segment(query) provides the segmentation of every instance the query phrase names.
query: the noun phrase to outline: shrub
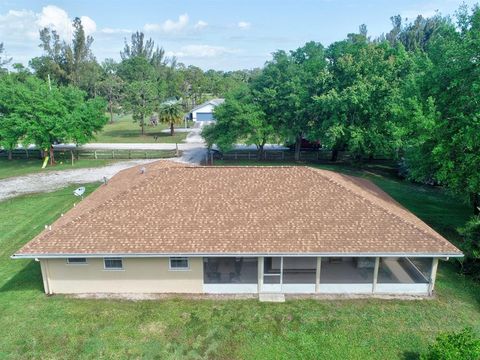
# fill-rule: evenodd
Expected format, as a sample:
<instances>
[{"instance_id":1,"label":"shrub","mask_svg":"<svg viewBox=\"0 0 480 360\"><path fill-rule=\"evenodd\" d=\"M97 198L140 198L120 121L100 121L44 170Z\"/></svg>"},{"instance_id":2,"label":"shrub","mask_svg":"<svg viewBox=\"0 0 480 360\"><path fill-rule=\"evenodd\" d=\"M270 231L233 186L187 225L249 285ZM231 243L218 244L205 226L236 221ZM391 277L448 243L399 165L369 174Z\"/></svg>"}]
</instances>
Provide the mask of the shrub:
<instances>
[{"instance_id":1,"label":"shrub","mask_svg":"<svg viewBox=\"0 0 480 360\"><path fill-rule=\"evenodd\" d=\"M459 332L446 333L439 335L434 343L430 345L427 353L421 356L421 360L480 360L480 339L476 337L472 329L471 328L467 328Z\"/></svg>"}]
</instances>

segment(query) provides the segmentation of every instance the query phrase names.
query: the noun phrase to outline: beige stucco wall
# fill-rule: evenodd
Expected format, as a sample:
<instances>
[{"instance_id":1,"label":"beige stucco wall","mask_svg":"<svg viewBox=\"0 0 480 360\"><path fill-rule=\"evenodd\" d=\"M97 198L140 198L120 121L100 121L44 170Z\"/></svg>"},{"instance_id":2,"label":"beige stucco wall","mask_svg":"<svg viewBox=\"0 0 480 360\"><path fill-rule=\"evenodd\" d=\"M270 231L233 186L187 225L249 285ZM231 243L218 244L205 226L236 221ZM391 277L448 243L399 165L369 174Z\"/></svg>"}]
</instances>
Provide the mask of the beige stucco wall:
<instances>
[{"instance_id":1,"label":"beige stucco wall","mask_svg":"<svg viewBox=\"0 0 480 360\"><path fill-rule=\"evenodd\" d=\"M92 293L201 293L203 281L203 267L202 258L189 258L190 269L183 271L169 271L169 258L123 258L123 270L104 270L103 259L99 258L89 258L86 265L72 264L67 264L65 259L40 259L42 272L46 292L55 294Z\"/></svg>"}]
</instances>

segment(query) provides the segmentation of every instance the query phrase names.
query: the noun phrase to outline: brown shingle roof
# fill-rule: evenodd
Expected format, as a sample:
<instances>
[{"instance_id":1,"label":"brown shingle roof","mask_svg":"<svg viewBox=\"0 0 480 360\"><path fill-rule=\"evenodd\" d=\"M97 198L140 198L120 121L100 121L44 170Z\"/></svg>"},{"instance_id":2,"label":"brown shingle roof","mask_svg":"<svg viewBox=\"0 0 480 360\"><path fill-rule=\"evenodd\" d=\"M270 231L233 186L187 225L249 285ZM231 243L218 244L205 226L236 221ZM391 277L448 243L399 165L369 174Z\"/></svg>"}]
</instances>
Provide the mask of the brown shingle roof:
<instances>
[{"instance_id":1,"label":"brown shingle roof","mask_svg":"<svg viewBox=\"0 0 480 360\"><path fill-rule=\"evenodd\" d=\"M305 167L190 167L164 161L148 164L146 174L140 174L139 167L122 171L54 224L22 248L16 255L25 256L91 254L268 254L308 253L314 254L405 254L460 255L460 251L418 218L406 210L371 182L333 172Z\"/></svg>"}]
</instances>

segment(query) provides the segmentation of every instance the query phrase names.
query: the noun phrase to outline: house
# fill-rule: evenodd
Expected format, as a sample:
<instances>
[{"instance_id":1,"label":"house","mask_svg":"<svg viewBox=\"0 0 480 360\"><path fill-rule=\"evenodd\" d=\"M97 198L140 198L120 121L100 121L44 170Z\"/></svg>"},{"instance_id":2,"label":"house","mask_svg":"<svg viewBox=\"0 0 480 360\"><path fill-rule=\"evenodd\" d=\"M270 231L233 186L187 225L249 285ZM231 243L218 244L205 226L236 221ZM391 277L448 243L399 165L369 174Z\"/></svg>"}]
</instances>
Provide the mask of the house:
<instances>
[{"instance_id":1,"label":"house","mask_svg":"<svg viewBox=\"0 0 480 360\"><path fill-rule=\"evenodd\" d=\"M196 123L201 123L210 122L214 121L214 111L215 107L221 104L226 100L223 99L213 99L193 108L190 113L190 120L192 120Z\"/></svg>"},{"instance_id":2,"label":"house","mask_svg":"<svg viewBox=\"0 0 480 360\"><path fill-rule=\"evenodd\" d=\"M159 161L122 171L96 190L12 256L16 259L37 259L40 263L45 292L49 294L94 293L200 293L213 294L246 293L345 294L432 294L439 260L464 256L457 248L368 180L308 167L200 167Z\"/></svg>"}]
</instances>

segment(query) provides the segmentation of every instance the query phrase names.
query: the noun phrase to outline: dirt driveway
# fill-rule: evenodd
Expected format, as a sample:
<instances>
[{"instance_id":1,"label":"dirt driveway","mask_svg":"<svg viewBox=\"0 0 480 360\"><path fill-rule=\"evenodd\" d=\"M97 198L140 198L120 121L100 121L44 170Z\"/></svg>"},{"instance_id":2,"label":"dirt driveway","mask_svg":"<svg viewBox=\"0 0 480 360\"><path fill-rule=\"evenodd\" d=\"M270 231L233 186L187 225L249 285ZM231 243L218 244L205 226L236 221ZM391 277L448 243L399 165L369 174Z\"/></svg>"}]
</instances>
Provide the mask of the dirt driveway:
<instances>
[{"instance_id":1,"label":"dirt driveway","mask_svg":"<svg viewBox=\"0 0 480 360\"><path fill-rule=\"evenodd\" d=\"M119 162L102 167L77 169L73 170L51 171L22 176L7 178L0 181L0 201L21 195L32 193L55 191L71 184L83 184L102 181L103 177L110 178L121 170L137 165L155 161L150 159L148 160L135 160Z\"/></svg>"}]
</instances>

